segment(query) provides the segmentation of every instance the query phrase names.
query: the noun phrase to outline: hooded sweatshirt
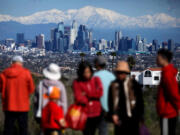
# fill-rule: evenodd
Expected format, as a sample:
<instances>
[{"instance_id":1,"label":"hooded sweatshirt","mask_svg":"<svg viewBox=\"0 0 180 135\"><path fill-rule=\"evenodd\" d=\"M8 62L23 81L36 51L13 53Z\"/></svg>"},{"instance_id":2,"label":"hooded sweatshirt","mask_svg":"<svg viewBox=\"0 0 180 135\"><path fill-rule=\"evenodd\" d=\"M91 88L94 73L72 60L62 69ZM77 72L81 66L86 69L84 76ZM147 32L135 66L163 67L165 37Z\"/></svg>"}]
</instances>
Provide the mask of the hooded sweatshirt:
<instances>
[{"instance_id":1,"label":"hooded sweatshirt","mask_svg":"<svg viewBox=\"0 0 180 135\"><path fill-rule=\"evenodd\" d=\"M180 92L178 87L178 83L176 78L178 70L171 64L168 65L162 69L162 74L161 81L158 92L157 101L157 111L160 117L167 118L172 118L177 116L178 114L178 110L180 110Z\"/></svg>"},{"instance_id":2,"label":"hooded sweatshirt","mask_svg":"<svg viewBox=\"0 0 180 135\"><path fill-rule=\"evenodd\" d=\"M34 83L31 74L28 69L23 68L21 65L16 64L12 64L9 68L5 69L0 75L0 91L2 94L2 100L3 110L6 111L25 112L29 111L29 105L30 105L29 101L30 93L31 95L34 91Z\"/></svg>"},{"instance_id":3,"label":"hooded sweatshirt","mask_svg":"<svg viewBox=\"0 0 180 135\"><path fill-rule=\"evenodd\" d=\"M66 90L62 82L60 81L58 81L45 79L43 80L39 83L39 84L37 88L36 93L39 93L40 90L42 90L42 95L43 93L42 98L43 96L42 109L43 108L47 105L49 101L48 97L44 97L44 94L45 96L48 92L48 88L51 86L55 86L59 88L60 90L61 96L59 100L58 105L62 107L65 115L67 111L67 95ZM36 99L38 100L42 100L42 99ZM40 86L41 85L43 86Z\"/></svg>"}]
</instances>

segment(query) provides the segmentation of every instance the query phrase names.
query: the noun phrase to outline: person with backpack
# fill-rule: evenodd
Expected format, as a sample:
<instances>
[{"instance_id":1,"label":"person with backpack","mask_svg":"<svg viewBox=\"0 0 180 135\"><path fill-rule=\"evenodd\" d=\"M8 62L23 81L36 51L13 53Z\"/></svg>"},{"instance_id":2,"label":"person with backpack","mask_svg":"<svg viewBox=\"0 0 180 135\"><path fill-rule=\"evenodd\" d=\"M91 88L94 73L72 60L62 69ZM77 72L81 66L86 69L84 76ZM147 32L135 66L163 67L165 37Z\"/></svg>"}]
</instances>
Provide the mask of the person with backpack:
<instances>
[{"instance_id":1,"label":"person with backpack","mask_svg":"<svg viewBox=\"0 0 180 135\"><path fill-rule=\"evenodd\" d=\"M103 93L103 89L102 84L99 78L97 77L93 77L93 70L91 66L87 61L84 61L80 63L77 71L78 78L73 82L73 88L75 99L75 103L79 105L83 106L86 111L87 117L88 117L86 123L84 131L83 129L83 134L86 135L95 135L95 132L98 127L100 121L100 117L102 110L100 99Z\"/></svg>"},{"instance_id":2,"label":"person with backpack","mask_svg":"<svg viewBox=\"0 0 180 135\"><path fill-rule=\"evenodd\" d=\"M62 107L59 106L58 103L61 96L61 94L59 88L50 86L48 89L48 93L46 95L49 99L49 101L45 107L43 108L42 112L42 116L41 125L43 129L44 133L44 135L61 135L61 130L64 129L67 125L64 117L64 113Z\"/></svg>"},{"instance_id":3,"label":"person with backpack","mask_svg":"<svg viewBox=\"0 0 180 135\"><path fill-rule=\"evenodd\" d=\"M95 76L99 77L102 83L103 87L103 95L100 100L101 101L102 109L101 118L99 126L99 135L108 135L108 125L106 119L108 118L106 118L108 114L109 110L108 105L108 99L109 89L111 82L115 80L115 78L114 74L110 72L105 69L106 67L106 59L102 56L98 56L94 59L94 63L96 70L97 68L97 72L95 72L94 76Z\"/></svg>"},{"instance_id":4,"label":"person with backpack","mask_svg":"<svg viewBox=\"0 0 180 135\"><path fill-rule=\"evenodd\" d=\"M3 110L5 115L4 130L4 135L13 135L15 130L14 130L16 121L19 131L19 135L27 135L28 133L28 113L30 109L30 95L34 92L35 86L34 88L34 83L30 72L29 70L23 67L23 58L20 56L14 56L12 60L12 65L3 71L0 75L0 91L2 94L2 102Z\"/></svg>"},{"instance_id":5,"label":"person with backpack","mask_svg":"<svg viewBox=\"0 0 180 135\"><path fill-rule=\"evenodd\" d=\"M42 114L42 109L48 104L49 100L48 96L46 96L48 92L48 88L52 86L59 88L61 95L58 101L58 105L61 106L62 106L64 113L65 116L67 112L67 96L65 87L63 83L59 80L61 77L60 67L57 64L51 63L48 67L43 70L43 74L45 78L41 81L39 83L36 89L34 101L35 103L35 115L36 119L40 122Z\"/></svg>"},{"instance_id":6,"label":"person with backpack","mask_svg":"<svg viewBox=\"0 0 180 135\"><path fill-rule=\"evenodd\" d=\"M178 87L177 76L178 71L177 70L171 63L172 58L172 54L170 51L165 49L162 49L158 51L157 56L157 65L159 65L162 69L161 77L161 81L159 87L157 97L157 110L158 114L160 117L161 135L176 135L176 128L178 117L179 114L180 116L180 91Z\"/></svg>"},{"instance_id":7,"label":"person with backpack","mask_svg":"<svg viewBox=\"0 0 180 135\"><path fill-rule=\"evenodd\" d=\"M116 76L116 80L113 81L110 86L109 95L109 103L108 101L109 108L109 112L112 117L112 120L115 126L115 135L139 135L140 133L140 124L143 119L144 109L144 104L142 92L142 88L135 79L130 76L130 69L128 63L125 61L119 61L117 64L115 71Z\"/></svg>"}]
</instances>

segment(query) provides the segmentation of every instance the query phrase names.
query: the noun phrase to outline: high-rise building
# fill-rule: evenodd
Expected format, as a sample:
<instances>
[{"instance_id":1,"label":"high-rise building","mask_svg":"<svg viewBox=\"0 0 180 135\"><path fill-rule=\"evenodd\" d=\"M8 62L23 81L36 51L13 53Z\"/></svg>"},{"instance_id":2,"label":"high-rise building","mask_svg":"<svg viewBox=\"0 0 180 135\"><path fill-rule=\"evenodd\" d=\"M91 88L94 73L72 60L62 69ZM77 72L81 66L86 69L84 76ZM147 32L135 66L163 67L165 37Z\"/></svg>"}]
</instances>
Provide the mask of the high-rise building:
<instances>
[{"instance_id":1,"label":"high-rise building","mask_svg":"<svg viewBox=\"0 0 180 135\"><path fill-rule=\"evenodd\" d=\"M159 47L158 42L158 40L154 39L152 42L152 50L153 52L158 50L159 49L158 45Z\"/></svg>"},{"instance_id":2,"label":"high-rise building","mask_svg":"<svg viewBox=\"0 0 180 135\"><path fill-rule=\"evenodd\" d=\"M79 26L78 35L76 39L77 40L76 43L77 43L74 47L75 50L82 50L86 43L86 35L87 37L86 30L87 30L85 25L81 25Z\"/></svg>"},{"instance_id":3,"label":"high-rise building","mask_svg":"<svg viewBox=\"0 0 180 135\"><path fill-rule=\"evenodd\" d=\"M137 49L138 51L143 52L144 50L144 45L142 41L140 40L138 44Z\"/></svg>"},{"instance_id":4,"label":"high-rise building","mask_svg":"<svg viewBox=\"0 0 180 135\"><path fill-rule=\"evenodd\" d=\"M118 50L119 48L120 40L121 40L123 36L121 31L116 31L115 34L115 50Z\"/></svg>"},{"instance_id":5,"label":"high-rise building","mask_svg":"<svg viewBox=\"0 0 180 135\"><path fill-rule=\"evenodd\" d=\"M36 44L37 48L41 48L41 49L45 48L45 43L44 34L40 34L36 36Z\"/></svg>"},{"instance_id":6,"label":"high-rise building","mask_svg":"<svg viewBox=\"0 0 180 135\"><path fill-rule=\"evenodd\" d=\"M64 35L64 22L60 22L58 25L58 29L57 27L58 31L59 33L60 31L61 35Z\"/></svg>"},{"instance_id":7,"label":"high-rise building","mask_svg":"<svg viewBox=\"0 0 180 135\"><path fill-rule=\"evenodd\" d=\"M162 41L162 48L167 49L168 49L168 44L165 40L163 43Z\"/></svg>"},{"instance_id":8,"label":"high-rise building","mask_svg":"<svg viewBox=\"0 0 180 135\"><path fill-rule=\"evenodd\" d=\"M139 35L137 35L136 38L136 47L139 52L138 48L139 50L138 45L139 47L138 43L139 44L141 40L141 36Z\"/></svg>"},{"instance_id":9,"label":"high-rise building","mask_svg":"<svg viewBox=\"0 0 180 135\"><path fill-rule=\"evenodd\" d=\"M30 40L26 40L25 43L26 46L30 48L31 46L32 48L32 41Z\"/></svg>"},{"instance_id":10,"label":"high-rise building","mask_svg":"<svg viewBox=\"0 0 180 135\"><path fill-rule=\"evenodd\" d=\"M171 39L169 39L168 42L168 50L171 50L169 51L174 52L175 48L175 45L173 40Z\"/></svg>"},{"instance_id":11,"label":"high-rise building","mask_svg":"<svg viewBox=\"0 0 180 135\"><path fill-rule=\"evenodd\" d=\"M77 34L78 30L78 28L77 24L75 20L73 20L72 26L70 32L70 38L69 49L72 50L73 48L74 43L77 37L78 32Z\"/></svg>"},{"instance_id":12,"label":"high-rise building","mask_svg":"<svg viewBox=\"0 0 180 135\"><path fill-rule=\"evenodd\" d=\"M17 33L16 36L16 41L19 45L19 43L24 43L24 33Z\"/></svg>"},{"instance_id":13,"label":"high-rise building","mask_svg":"<svg viewBox=\"0 0 180 135\"><path fill-rule=\"evenodd\" d=\"M54 42L55 36L55 28L52 28L51 31L51 42Z\"/></svg>"},{"instance_id":14,"label":"high-rise building","mask_svg":"<svg viewBox=\"0 0 180 135\"><path fill-rule=\"evenodd\" d=\"M143 45L143 50L144 52L148 51L148 49L146 45L147 45L147 41L146 38L144 38L142 39Z\"/></svg>"},{"instance_id":15,"label":"high-rise building","mask_svg":"<svg viewBox=\"0 0 180 135\"><path fill-rule=\"evenodd\" d=\"M50 39L49 41L45 41L45 47L46 51L51 51L52 49L52 43Z\"/></svg>"}]
</instances>

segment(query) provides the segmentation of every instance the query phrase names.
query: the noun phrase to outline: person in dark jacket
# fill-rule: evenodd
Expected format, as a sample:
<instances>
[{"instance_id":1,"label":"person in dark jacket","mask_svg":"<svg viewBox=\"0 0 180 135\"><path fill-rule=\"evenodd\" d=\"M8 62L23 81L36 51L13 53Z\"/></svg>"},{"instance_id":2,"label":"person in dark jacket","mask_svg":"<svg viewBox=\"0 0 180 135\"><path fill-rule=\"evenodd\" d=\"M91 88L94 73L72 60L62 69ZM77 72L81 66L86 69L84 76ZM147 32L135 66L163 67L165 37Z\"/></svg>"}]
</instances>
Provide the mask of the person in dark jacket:
<instances>
[{"instance_id":1,"label":"person in dark jacket","mask_svg":"<svg viewBox=\"0 0 180 135\"><path fill-rule=\"evenodd\" d=\"M139 135L139 127L140 123L143 118L144 110L144 105L142 93L142 89L140 85L134 79L130 77L130 71L128 63L124 61L119 61L115 70L116 78L116 80L111 83L109 94L109 104L108 102L110 113L112 116L112 120L115 126L115 135Z\"/></svg>"},{"instance_id":2,"label":"person in dark jacket","mask_svg":"<svg viewBox=\"0 0 180 135\"><path fill-rule=\"evenodd\" d=\"M161 68L162 66L161 80L158 92L157 99L157 110L158 114L160 117L161 131L161 135L175 135L176 133L176 126L178 113L180 116L180 92L178 87L178 83L176 78L177 74L177 69L171 64L170 63L172 58L172 54L170 51L163 49L162 49L158 51L157 59L157 63Z\"/></svg>"},{"instance_id":3,"label":"person in dark jacket","mask_svg":"<svg viewBox=\"0 0 180 135\"><path fill-rule=\"evenodd\" d=\"M75 102L80 105L84 106L87 113L88 118L86 124L85 128L83 132L84 135L95 135L95 132L98 127L101 118L100 117L100 116L102 109L100 101L100 99L103 93L103 90L101 82L99 78L97 77L93 77L93 72L92 68L89 63L85 61L86 62L81 62L79 65L77 73L78 74L78 78L73 82L73 89L75 97Z\"/></svg>"}]
</instances>

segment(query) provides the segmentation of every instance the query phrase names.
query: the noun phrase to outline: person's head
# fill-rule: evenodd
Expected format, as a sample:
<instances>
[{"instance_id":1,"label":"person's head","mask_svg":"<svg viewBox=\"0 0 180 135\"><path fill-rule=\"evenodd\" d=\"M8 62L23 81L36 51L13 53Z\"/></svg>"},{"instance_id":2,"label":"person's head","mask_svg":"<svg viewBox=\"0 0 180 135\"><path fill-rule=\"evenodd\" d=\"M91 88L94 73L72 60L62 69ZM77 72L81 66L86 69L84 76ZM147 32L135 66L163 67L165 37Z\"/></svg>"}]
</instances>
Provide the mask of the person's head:
<instances>
[{"instance_id":1,"label":"person's head","mask_svg":"<svg viewBox=\"0 0 180 135\"><path fill-rule=\"evenodd\" d=\"M93 75L93 71L92 66L88 63L90 62L84 61L82 63L81 61L78 67L77 73L79 81L80 80L87 80L91 79L92 75Z\"/></svg>"},{"instance_id":2,"label":"person's head","mask_svg":"<svg viewBox=\"0 0 180 135\"><path fill-rule=\"evenodd\" d=\"M130 69L128 63L125 61L118 61L116 66L115 73L118 80L124 81L126 78L130 73Z\"/></svg>"},{"instance_id":3,"label":"person's head","mask_svg":"<svg viewBox=\"0 0 180 135\"><path fill-rule=\"evenodd\" d=\"M12 63L14 64L23 65L24 60L23 60L22 56L14 56L12 59Z\"/></svg>"},{"instance_id":4,"label":"person's head","mask_svg":"<svg viewBox=\"0 0 180 135\"><path fill-rule=\"evenodd\" d=\"M99 56L95 58L94 61L95 68L98 70L101 70L105 68L106 66L106 60L103 56Z\"/></svg>"},{"instance_id":5,"label":"person's head","mask_svg":"<svg viewBox=\"0 0 180 135\"><path fill-rule=\"evenodd\" d=\"M171 62L173 55L169 50L165 49L160 49L157 54L157 58L156 62L157 60L157 65L161 67L163 67L167 65Z\"/></svg>"},{"instance_id":6,"label":"person's head","mask_svg":"<svg viewBox=\"0 0 180 135\"><path fill-rule=\"evenodd\" d=\"M54 86L50 86L48 89L48 93L47 94L48 98L52 101L57 102L59 101L61 94L60 96L60 92L59 88L58 88Z\"/></svg>"},{"instance_id":7,"label":"person's head","mask_svg":"<svg viewBox=\"0 0 180 135\"><path fill-rule=\"evenodd\" d=\"M51 63L49 66L44 69L43 68L43 73L44 77L50 80L55 80L56 81L60 79L61 77L61 73L60 68L57 64Z\"/></svg>"}]
</instances>

